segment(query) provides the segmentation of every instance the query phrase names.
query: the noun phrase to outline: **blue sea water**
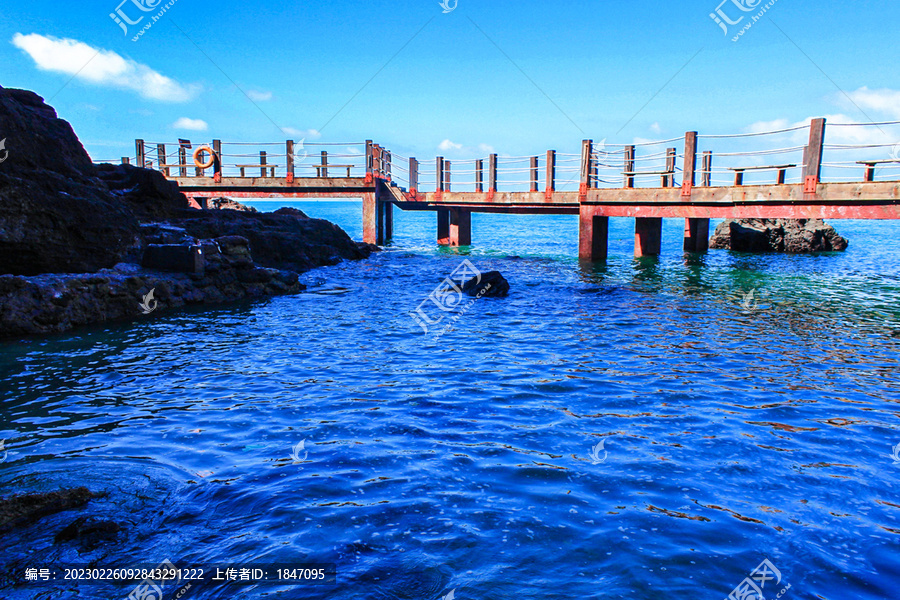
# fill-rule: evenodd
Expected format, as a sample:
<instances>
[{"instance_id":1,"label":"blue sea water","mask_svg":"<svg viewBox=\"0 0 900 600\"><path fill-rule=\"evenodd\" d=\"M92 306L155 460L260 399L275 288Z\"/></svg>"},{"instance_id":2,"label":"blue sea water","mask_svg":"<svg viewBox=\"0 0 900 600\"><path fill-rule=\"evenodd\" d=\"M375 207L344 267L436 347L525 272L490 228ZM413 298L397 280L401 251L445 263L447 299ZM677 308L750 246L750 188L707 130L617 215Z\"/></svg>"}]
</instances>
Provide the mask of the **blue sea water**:
<instances>
[{"instance_id":1,"label":"blue sea water","mask_svg":"<svg viewBox=\"0 0 900 600\"><path fill-rule=\"evenodd\" d=\"M331 586L196 584L183 598L433 599L680 598L722 600L767 559L775 569L764 582L765 599L896 599L900 578L900 223L834 221L851 243L848 252L807 256L751 255L719 251L687 258L680 250L682 223L667 219L660 259L633 259L633 220L611 220L610 259L605 266L578 264L576 216L474 215L472 249L437 248L433 214L397 212L393 245L370 259L306 272L307 293L230 306L152 314L138 322L97 326L54 337L2 343L1 435L8 455L0 465L1 495L84 485L109 496L0 537L0 596L7 598L127 598L133 587L67 582L25 583L25 569L74 564L113 567L169 561L177 566L312 563L335 564L338 582ZM508 299L478 299L441 338L425 332L410 315L465 258L481 271L500 270L512 285ZM55 534L79 515L114 520L125 527L115 540L94 546L52 542ZM362 210L358 202L258 202L265 211L287 204L336 222L360 240Z\"/></svg>"}]
</instances>

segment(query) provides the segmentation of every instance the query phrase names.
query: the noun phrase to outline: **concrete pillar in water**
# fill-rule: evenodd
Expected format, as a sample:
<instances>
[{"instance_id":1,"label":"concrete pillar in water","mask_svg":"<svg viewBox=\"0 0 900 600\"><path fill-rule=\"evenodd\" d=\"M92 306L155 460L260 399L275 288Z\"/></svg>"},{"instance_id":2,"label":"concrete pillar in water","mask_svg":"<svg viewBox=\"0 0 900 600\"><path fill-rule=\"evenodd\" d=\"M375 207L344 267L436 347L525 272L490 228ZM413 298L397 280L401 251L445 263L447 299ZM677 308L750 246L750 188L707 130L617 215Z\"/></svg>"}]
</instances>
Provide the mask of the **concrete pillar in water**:
<instances>
[{"instance_id":1,"label":"concrete pillar in water","mask_svg":"<svg viewBox=\"0 0 900 600\"><path fill-rule=\"evenodd\" d=\"M684 252L705 252L708 251L710 218L685 218L684 247Z\"/></svg>"},{"instance_id":2,"label":"concrete pillar in water","mask_svg":"<svg viewBox=\"0 0 900 600\"><path fill-rule=\"evenodd\" d=\"M662 218L639 217L635 219L635 257L652 256L658 256L661 252Z\"/></svg>"},{"instance_id":3,"label":"concrete pillar in water","mask_svg":"<svg viewBox=\"0 0 900 600\"><path fill-rule=\"evenodd\" d=\"M471 211L463 209L451 209L449 212L449 245L455 247L471 245Z\"/></svg>"},{"instance_id":4,"label":"concrete pillar in water","mask_svg":"<svg viewBox=\"0 0 900 600\"><path fill-rule=\"evenodd\" d=\"M450 245L450 210L448 209L438 208L436 212L437 220L437 240L439 245Z\"/></svg>"},{"instance_id":5,"label":"concrete pillar in water","mask_svg":"<svg viewBox=\"0 0 900 600\"><path fill-rule=\"evenodd\" d=\"M597 216L595 206L582 205L580 210L579 253L579 260L595 262L601 262L607 260L608 250L608 226L609 218L605 216Z\"/></svg>"}]
</instances>

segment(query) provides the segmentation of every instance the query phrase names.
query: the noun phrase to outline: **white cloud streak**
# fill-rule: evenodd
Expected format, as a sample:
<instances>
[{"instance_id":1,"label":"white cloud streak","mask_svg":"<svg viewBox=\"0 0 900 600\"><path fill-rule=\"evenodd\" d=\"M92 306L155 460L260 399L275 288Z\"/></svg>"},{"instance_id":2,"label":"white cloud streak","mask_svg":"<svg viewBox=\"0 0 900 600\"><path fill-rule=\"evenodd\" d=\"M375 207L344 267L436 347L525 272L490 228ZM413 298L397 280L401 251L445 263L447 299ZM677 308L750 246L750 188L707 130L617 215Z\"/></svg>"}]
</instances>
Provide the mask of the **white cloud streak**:
<instances>
[{"instance_id":1,"label":"white cloud streak","mask_svg":"<svg viewBox=\"0 0 900 600\"><path fill-rule=\"evenodd\" d=\"M134 91L146 99L165 102L185 102L194 98L199 92L199 86L182 84L136 61L125 58L114 52L93 47L73 39L61 39L50 36L15 33L11 42L33 59L38 69L68 75L85 83Z\"/></svg>"}]
</instances>

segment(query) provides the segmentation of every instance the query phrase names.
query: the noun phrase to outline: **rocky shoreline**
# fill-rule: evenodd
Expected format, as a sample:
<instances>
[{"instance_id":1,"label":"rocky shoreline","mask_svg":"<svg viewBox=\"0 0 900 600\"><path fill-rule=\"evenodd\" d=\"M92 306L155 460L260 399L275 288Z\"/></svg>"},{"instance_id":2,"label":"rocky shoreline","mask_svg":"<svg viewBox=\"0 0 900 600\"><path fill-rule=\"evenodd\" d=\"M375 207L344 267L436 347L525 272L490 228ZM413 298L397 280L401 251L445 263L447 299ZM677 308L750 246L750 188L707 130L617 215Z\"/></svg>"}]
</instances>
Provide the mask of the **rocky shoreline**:
<instances>
[{"instance_id":1,"label":"rocky shoreline","mask_svg":"<svg viewBox=\"0 0 900 600\"><path fill-rule=\"evenodd\" d=\"M34 92L0 88L0 128L9 154L0 166L0 339L63 332L87 324L138 318L191 304L214 304L300 292L299 273L342 261L366 259L377 247L356 243L338 226L323 220L311 219L298 210L284 209L275 213L260 213L224 198L213 201L210 209L193 209L178 187L158 172L125 165L94 165L70 126Z\"/></svg>"}]
</instances>

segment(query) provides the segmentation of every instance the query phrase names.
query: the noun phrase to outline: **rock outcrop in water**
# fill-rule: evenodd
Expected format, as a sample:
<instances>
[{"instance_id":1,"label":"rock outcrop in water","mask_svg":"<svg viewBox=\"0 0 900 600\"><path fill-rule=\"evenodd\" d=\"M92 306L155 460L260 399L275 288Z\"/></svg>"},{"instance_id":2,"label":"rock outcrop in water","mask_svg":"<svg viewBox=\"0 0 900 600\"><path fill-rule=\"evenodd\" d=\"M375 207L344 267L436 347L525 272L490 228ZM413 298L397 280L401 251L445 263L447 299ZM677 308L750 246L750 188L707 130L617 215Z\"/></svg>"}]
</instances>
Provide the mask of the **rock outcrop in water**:
<instances>
[{"instance_id":1,"label":"rock outcrop in water","mask_svg":"<svg viewBox=\"0 0 900 600\"><path fill-rule=\"evenodd\" d=\"M9 497L0 501L0 534L16 527L31 524L46 516L84 506L92 499L102 497L83 487L71 489L66 489L45 493L28 494Z\"/></svg>"},{"instance_id":2,"label":"rock outcrop in water","mask_svg":"<svg viewBox=\"0 0 900 600\"><path fill-rule=\"evenodd\" d=\"M160 310L190 304L216 303L301 291L297 272L369 256L373 247L353 242L342 229L326 221L311 219L300 211L260 213L225 198L215 205L227 210L193 210L177 186L158 172L126 165L94 165L70 126L33 92L0 88L0 139L7 140L0 154L0 337L64 331L82 324L144 316L144 297L153 289L154 308ZM199 258L189 266L181 256Z\"/></svg>"},{"instance_id":3,"label":"rock outcrop in water","mask_svg":"<svg viewBox=\"0 0 900 600\"><path fill-rule=\"evenodd\" d=\"M510 283L497 271L491 271L482 274L478 277L472 278L463 285L462 291L470 296L479 297L506 297L510 289Z\"/></svg>"},{"instance_id":4,"label":"rock outcrop in water","mask_svg":"<svg viewBox=\"0 0 900 600\"><path fill-rule=\"evenodd\" d=\"M742 219L740 220L726 220L717 227L709 242L710 249L728 249L747 252L770 252L807 253L825 251L844 251L850 243L838 234L834 228L818 219Z\"/></svg>"}]
</instances>

